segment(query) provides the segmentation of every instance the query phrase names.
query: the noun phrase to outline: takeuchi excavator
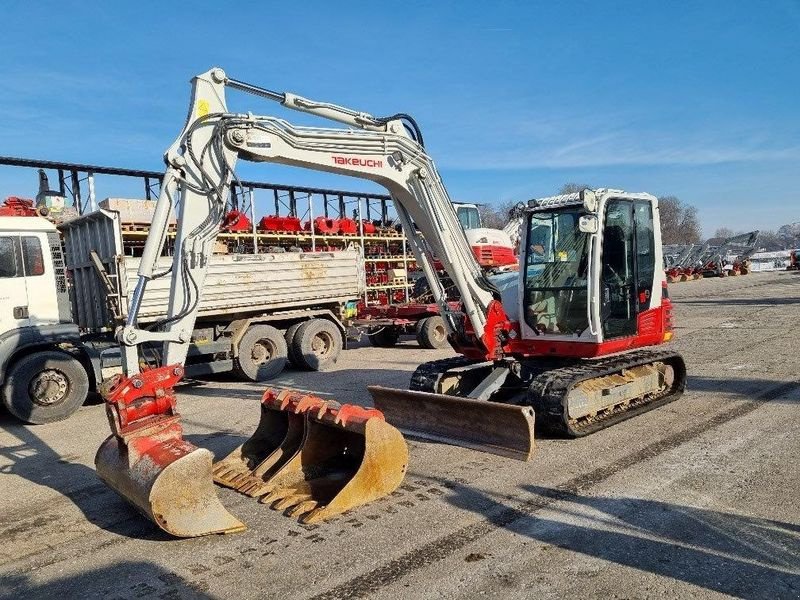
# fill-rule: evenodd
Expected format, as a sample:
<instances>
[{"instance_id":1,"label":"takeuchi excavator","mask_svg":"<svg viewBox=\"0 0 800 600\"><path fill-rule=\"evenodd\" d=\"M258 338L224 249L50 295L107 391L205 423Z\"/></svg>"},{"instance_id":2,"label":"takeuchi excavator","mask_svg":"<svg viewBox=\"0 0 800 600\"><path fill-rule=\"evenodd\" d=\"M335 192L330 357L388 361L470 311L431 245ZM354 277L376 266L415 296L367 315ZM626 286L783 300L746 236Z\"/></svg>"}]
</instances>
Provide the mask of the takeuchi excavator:
<instances>
[{"instance_id":1,"label":"takeuchi excavator","mask_svg":"<svg viewBox=\"0 0 800 600\"><path fill-rule=\"evenodd\" d=\"M99 449L96 464L101 477L166 531L182 536L238 531L244 526L224 509L213 491L212 479L312 522L389 493L401 482L409 455L399 431L525 460L534 454L534 425L568 436L582 436L675 399L685 388L685 364L678 354L657 347L672 337L672 309L663 272L658 203L653 195L602 189L533 200L514 209L520 224L519 270L489 278L478 264L415 121L405 113L381 117L241 82L215 68L194 78L189 115L182 132L165 154L166 168L126 325L118 332L125 374L105 385L106 406L113 433ZM416 260L430 283L457 357L418 366L408 391L370 386L377 410L327 402L295 392L267 390L261 405L262 420L253 438L211 468L211 453L183 440L173 389L180 378L209 260L238 160L284 164L372 180L389 190ZM167 234L169 213L175 207L178 215L168 316L155 328L137 328L136 315ZM225 99L226 88L254 94L293 109L345 124L346 128L299 127L277 117L229 113ZM163 342L162 367L141 370L138 345ZM459 302L450 303L436 273L434 255L458 290Z\"/></svg>"}]
</instances>

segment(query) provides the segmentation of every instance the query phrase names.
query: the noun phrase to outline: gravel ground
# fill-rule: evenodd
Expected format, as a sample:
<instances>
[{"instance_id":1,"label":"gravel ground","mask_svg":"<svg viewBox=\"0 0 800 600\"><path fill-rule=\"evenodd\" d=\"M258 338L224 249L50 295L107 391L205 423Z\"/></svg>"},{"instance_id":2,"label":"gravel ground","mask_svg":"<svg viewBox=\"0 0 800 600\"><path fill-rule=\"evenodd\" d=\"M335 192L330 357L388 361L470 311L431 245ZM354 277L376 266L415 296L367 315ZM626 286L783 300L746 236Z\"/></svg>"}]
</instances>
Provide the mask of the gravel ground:
<instances>
[{"instance_id":1,"label":"gravel ground","mask_svg":"<svg viewBox=\"0 0 800 600\"><path fill-rule=\"evenodd\" d=\"M410 441L411 467L403 487L390 497L318 526L305 526L229 489L217 490L226 507L249 525L245 533L188 540L169 539L102 484L93 471L93 456L108 430L102 405L87 405L66 422L34 427L21 426L4 413L0 420L0 596L24 598L70 597L93 598L487 598L632 598L685 597L800 598L800 453L796 323L800 317L800 274L783 272L671 285L679 323L673 347L684 354L689 372L689 391L678 401L579 440L541 439L533 462L523 463L442 445ZM342 401L368 403L367 383L404 387L417 363L449 356L451 351L420 350L411 340L392 350L362 346L346 351L333 373L285 372L274 384L302 389ZM222 456L246 439L256 427L262 384L244 384L224 378L180 390L180 405L187 439Z\"/></svg>"}]
</instances>

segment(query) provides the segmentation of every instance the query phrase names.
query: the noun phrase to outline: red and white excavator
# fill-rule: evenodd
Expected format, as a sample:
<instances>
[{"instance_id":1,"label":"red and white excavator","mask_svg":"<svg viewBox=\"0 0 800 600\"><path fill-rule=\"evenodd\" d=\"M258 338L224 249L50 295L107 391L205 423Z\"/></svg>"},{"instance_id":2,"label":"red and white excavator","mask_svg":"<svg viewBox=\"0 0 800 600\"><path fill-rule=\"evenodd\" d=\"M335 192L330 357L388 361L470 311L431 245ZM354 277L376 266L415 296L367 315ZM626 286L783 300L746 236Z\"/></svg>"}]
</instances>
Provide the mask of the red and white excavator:
<instances>
[{"instance_id":1,"label":"red and white excavator","mask_svg":"<svg viewBox=\"0 0 800 600\"><path fill-rule=\"evenodd\" d=\"M379 117L289 93L277 92L230 78L219 68L194 77L189 116L182 132L165 154L166 170L126 324L119 332L125 375L106 384L105 397L113 434L99 450L96 465L102 478L167 531L186 536L242 529L242 524L224 510L212 491L210 453L182 439L173 387L181 377L210 255L219 228L237 160L278 163L367 179L384 186L391 194L415 257L430 283L457 357L421 365L412 376L410 391L370 387L378 411L327 404L298 394L268 392L262 405L262 424L252 439L213 468L215 480L312 520L382 495L400 483L407 456L392 427L375 427L385 421L406 432L526 460L532 456L534 416L541 426L568 436L581 436L675 399L685 387L685 364L678 354L657 347L672 338L672 309L663 272L658 202L652 195L605 188L535 200L519 207L520 233L519 270L493 282L479 265L416 123L406 114ZM172 270L172 290L167 318L157 328L139 329L136 315L167 233L170 208L177 208L178 225ZM252 93L292 109L346 124L347 128L298 127L278 117L229 113L225 99L226 88ZM323 450L349 456L349 475L320 482L319 471L298 466L331 461ZM163 343L163 367L141 370L139 345ZM434 255L459 291L459 303L449 303L435 272ZM366 464L377 477L358 478ZM347 483L330 491L334 479Z\"/></svg>"}]
</instances>

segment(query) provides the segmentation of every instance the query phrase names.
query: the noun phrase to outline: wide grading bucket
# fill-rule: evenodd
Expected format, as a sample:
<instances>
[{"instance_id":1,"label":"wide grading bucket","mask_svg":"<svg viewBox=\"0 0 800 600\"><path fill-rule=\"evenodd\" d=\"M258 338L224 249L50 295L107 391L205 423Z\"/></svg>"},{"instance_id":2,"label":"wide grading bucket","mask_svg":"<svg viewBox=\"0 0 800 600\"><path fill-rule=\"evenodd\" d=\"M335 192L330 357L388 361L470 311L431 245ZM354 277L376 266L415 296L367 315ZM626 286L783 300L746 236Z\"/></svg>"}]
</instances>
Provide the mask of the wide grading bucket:
<instances>
[{"instance_id":1,"label":"wide grading bucket","mask_svg":"<svg viewBox=\"0 0 800 600\"><path fill-rule=\"evenodd\" d=\"M404 478L408 463L408 449L401 433L386 422L379 411L325 400L294 391L268 389L263 396L259 426L252 437L213 467L214 481L271 505L273 509L282 510L306 523L317 522L389 494L397 488Z\"/></svg>"},{"instance_id":2,"label":"wide grading bucket","mask_svg":"<svg viewBox=\"0 0 800 600\"><path fill-rule=\"evenodd\" d=\"M442 442L525 461L530 461L535 450L534 431L535 414L531 407L426 392L396 389L379 386L367 386L375 405L383 414L386 420L405 434L422 439Z\"/></svg>"},{"instance_id":3,"label":"wide grading bucket","mask_svg":"<svg viewBox=\"0 0 800 600\"><path fill-rule=\"evenodd\" d=\"M181 428L176 417L168 417L129 433L124 440L116 435L108 437L99 448L95 460L97 473L108 485L167 533L179 537L194 537L217 533L234 533L245 529L245 525L228 512L217 498L211 475L213 455L209 450L198 448L182 438Z\"/></svg>"}]
</instances>

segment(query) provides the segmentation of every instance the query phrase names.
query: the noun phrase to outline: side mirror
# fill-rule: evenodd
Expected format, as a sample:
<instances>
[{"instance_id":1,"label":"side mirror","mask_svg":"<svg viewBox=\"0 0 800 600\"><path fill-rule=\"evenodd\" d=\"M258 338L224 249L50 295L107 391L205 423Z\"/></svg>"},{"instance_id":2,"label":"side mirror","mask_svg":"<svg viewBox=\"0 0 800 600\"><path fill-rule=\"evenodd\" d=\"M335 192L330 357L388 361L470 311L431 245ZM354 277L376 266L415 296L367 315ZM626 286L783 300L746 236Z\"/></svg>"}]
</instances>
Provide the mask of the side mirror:
<instances>
[{"instance_id":1,"label":"side mirror","mask_svg":"<svg viewBox=\"0 0 800 600\"><path fill-rule=\"evenodd\" d=\"M582 215L579 219L579 231L583 233L588 233L593 234L598 232L599 225L598 224L598 218L594 215Z\"/></svg>"},{"instance_id":2,"label":"side mirror","mask_svg":"<svg viewBox=\"0 0 800 600\"><path fill-rule=\"evenodd\" d=\"M585 189L580 192L580 198L586 211L592 213L597 212L598 202L596 193L592 190L588 189Z\"/></svg>"}]
</instances>

